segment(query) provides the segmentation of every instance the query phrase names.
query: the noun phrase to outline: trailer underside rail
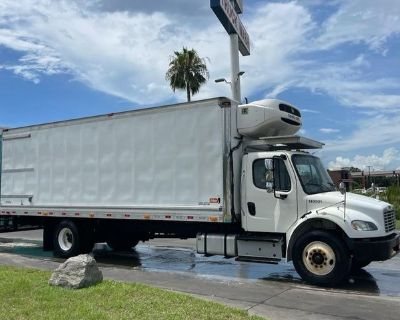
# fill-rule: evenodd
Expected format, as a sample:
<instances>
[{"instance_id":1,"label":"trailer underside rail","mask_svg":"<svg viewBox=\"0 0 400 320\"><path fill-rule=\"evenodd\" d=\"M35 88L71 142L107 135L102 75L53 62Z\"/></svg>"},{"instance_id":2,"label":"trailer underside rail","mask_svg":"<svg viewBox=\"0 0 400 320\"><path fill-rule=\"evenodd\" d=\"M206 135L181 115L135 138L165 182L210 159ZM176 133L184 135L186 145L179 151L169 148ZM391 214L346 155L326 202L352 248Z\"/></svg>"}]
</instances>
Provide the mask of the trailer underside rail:
<instances>
[{"instance_id":1,"label":"trailer underside rail","mask_svg":"<svg viewBox=\"0 0 400 320\"><path fill-rule=\"evenodd\" d=\"M86 218L109 219L132 220L144 220L190 222L225 222L222 207L218 206L169 207L94 207L90 206L86 207L77 207L43 206L38 207L30 206L2 206L0 209L0 217L11 217L15 216L28 217L49 217L72 218Z\"/></svg>"}]
</instances>

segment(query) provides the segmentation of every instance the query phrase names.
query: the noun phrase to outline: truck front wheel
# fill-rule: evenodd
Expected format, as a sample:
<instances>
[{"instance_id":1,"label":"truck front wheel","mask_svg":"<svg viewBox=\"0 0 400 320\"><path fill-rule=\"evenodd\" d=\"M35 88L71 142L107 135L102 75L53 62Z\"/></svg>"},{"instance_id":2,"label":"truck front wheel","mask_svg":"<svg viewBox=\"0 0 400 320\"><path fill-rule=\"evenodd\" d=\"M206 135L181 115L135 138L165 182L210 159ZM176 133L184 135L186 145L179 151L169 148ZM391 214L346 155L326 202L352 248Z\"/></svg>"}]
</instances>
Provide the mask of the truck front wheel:
<instances>
[{"instance_id":1,"label":"truck front wheel","mask_svg":"<svg viewBox=\"0 0 400 320\"><path fill-rule=\"evenodd\" d=\"M365 267L371 263L371 261L369 260L361 260L354 258L353 259L351 267L351 272L354 273L358 272L361 269Z\"/></svg>"},{"instance_id":2,"label":"truck front wheel","mask_svg":"<svg viewBox=\"0 0 400 320\"><path fill-rule=\"evenodd\" d=\"M54 255L60 257L64 258L68 258L79 254L80 250L80 239L78 229L76 225L72 221L66 220L62 220L56 227L53 238L54 251Z\"/></svg>"},{"instance_id":3,"label":"truck front wheel","mask_svg":"<svg viewBox=\"0 0 400 320\"><path fill-rule=\"evenodd\" d=\"M323 286L334 286L338 284L349 275L350 271L351 261L350 256L346 247L345 243L334 234L320 230L316 230L303 235L295 242L293 250L293 262L296 270L304 280L312 284Z\"/></svg>"}]
</instances>

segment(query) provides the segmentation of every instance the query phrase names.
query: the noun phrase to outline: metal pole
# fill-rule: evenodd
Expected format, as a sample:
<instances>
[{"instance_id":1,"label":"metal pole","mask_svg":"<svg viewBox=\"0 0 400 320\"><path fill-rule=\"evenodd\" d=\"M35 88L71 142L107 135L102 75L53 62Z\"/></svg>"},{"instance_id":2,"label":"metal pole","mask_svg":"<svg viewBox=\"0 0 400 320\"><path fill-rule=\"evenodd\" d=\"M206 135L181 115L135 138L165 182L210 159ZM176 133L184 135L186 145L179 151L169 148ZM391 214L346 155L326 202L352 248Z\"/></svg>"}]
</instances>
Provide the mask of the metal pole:
<instances>
[{"instance_id":1,"label":"metal pole","mask_svg":"<svg viewBox=\"0 0 400 320\"><path fill-rule=\"evenodd\" d=\"M230 42L231 64L231 89L232 99L236 101L241 102L240 82L239 71L239 56L238 35L236 34L230 34Z\"/></svg>"},{"instance_id":2,"label":"metal pole","mask_svg":"<svg viewBox=\"0 0 400 320\"><path fill-rule=\"evenodd\" d=\"M234 34L230 34L230 44L231 66L231 91L232 99L236 101L241 102L240 82L239 71L240 68L239 63L239 39L237 33L232 33ZM230 0L231 3L234 8L235 5L234 0Z\"/></svg>"},{"instance_id":3,"label":"metal pole","mask_svg":"<svg viewBox=\"0 0 400 320\"><path fill-rule=\"evenodd\" d=\"M368 187L371 181L370 172L371 166L367 166L368 168L368 173L369 171L368 177L368 181L367 185Z\"/></svg>"}]
</instances>

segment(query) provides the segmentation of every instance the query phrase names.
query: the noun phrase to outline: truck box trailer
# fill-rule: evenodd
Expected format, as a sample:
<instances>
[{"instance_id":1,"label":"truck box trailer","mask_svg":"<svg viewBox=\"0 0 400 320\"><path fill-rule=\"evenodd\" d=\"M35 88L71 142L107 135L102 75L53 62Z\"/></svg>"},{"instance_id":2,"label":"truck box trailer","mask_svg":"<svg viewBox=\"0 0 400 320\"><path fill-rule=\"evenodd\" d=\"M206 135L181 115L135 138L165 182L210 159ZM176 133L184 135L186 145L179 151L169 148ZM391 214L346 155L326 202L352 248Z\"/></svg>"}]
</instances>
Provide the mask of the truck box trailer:
<instances>
[{"instance_id":1,"label":"truck box trailer","mask_svg":"<svg viewBox=\"0 0 400 320\"><path fill-rule=\"evenodd\" d=\"M394 230L394 210L389 204L373 199L337 191L319 159L303 150L322 148L322 143L294 135L301 128L301 113L292 104L277 100L263 100L241 105L222 97L188 103L157 107L3 130L1 140L1 217L11 219L18 224L39 224L44 227L43 244L45 250L53 250L57 256L68 257L91 250L95 242L106 241L114 250L126 250L135 246L138 242L157 237L197 238L197 252L208 255L218 254L243 260L271 263L292 260L299 274L307 281L321 285L333 285L344 279L352 268L360 268L372 261L388 259L399 251L399 237Z\"/></svg>"}]
</instances>

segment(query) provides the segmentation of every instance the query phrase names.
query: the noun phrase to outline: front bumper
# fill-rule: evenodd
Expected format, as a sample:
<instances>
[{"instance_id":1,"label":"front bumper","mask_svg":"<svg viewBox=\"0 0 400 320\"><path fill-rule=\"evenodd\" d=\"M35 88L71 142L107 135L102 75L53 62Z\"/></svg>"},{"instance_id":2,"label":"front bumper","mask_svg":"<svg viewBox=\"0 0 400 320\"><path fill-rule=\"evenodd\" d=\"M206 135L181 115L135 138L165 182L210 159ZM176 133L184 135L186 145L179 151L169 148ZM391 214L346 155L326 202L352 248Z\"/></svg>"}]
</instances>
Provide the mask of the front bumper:
<instances>
[{"instance_id":1,"label":"front bumper","mask_svg":"<svg viewBox=\"0 0 400 320\"><path fill-rule=\"evenodd\" d=\"M357 239L353 239L351 244L351 248L353 252L355 258L364 261L382 261L387 260L399 253L400 247L400 234L394 233L392 235L385 237L379 238Z\"/></svg>"}]
</instances>

